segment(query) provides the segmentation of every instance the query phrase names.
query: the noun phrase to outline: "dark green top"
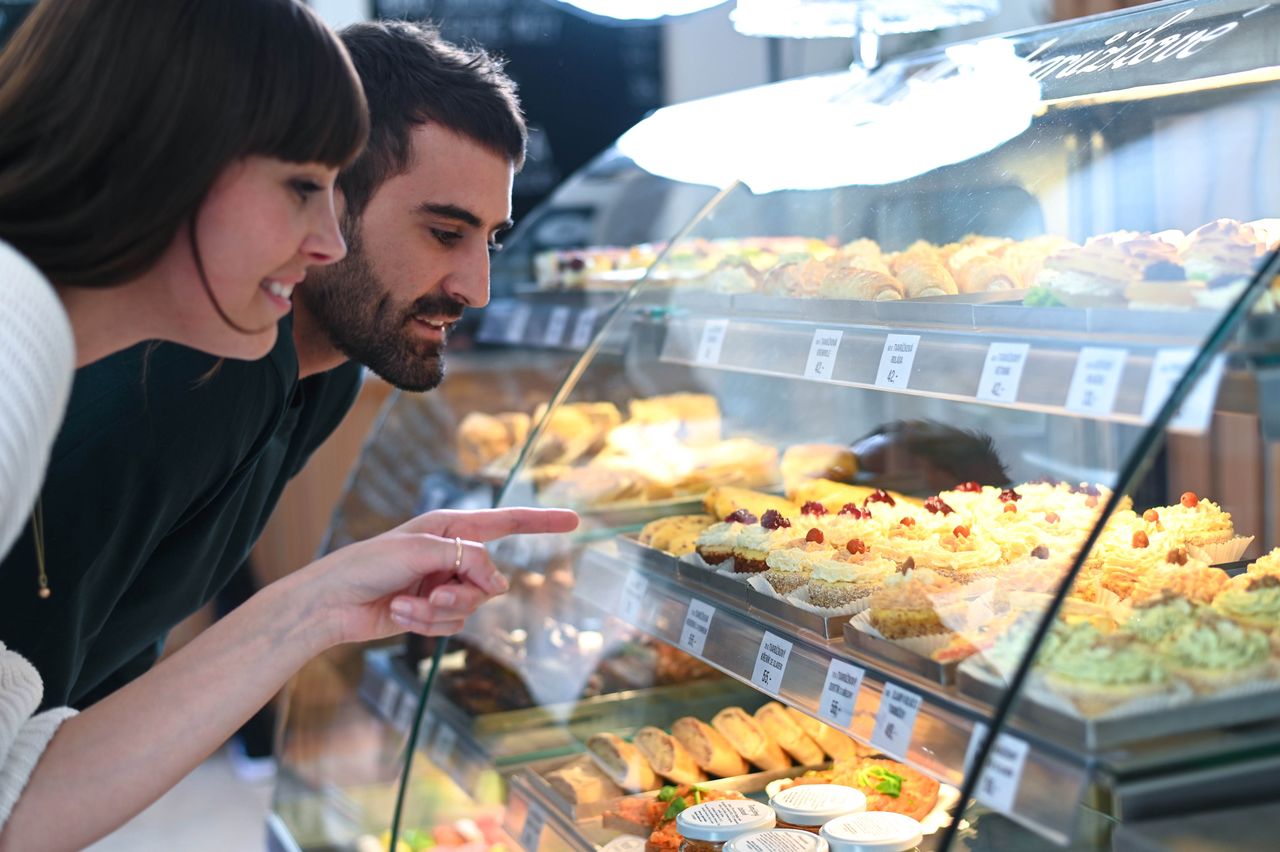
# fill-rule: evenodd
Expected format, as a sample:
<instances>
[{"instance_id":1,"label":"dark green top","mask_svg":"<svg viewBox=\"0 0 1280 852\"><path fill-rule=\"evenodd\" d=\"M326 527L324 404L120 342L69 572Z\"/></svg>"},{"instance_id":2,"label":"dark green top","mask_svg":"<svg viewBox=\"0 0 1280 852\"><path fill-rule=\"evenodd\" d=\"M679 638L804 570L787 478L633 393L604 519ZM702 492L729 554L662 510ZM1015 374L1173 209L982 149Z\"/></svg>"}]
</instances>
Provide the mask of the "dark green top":
<instances>
[{"instance_id":1,"label":"dark green top","mask_svg":"<svg viewBox=\"0 0 1280 852\"><path fill-rule=\"evenodd\" d=\"M37 568L30 526L0 567L0 640L33 662L44 680L44 706L84 706L144 671L154 661L164 636L174 625L206 604L246 559L285 486L349 410L359 389L360 367L351 363L300 382L290 317L281 322L278 342L266 358L252 362L226 360L204 381L216 358L171 344L141 345L77 371L65 422L54 446L42 496L50 599L37 597Z\"/></svg>"}]
</instances>

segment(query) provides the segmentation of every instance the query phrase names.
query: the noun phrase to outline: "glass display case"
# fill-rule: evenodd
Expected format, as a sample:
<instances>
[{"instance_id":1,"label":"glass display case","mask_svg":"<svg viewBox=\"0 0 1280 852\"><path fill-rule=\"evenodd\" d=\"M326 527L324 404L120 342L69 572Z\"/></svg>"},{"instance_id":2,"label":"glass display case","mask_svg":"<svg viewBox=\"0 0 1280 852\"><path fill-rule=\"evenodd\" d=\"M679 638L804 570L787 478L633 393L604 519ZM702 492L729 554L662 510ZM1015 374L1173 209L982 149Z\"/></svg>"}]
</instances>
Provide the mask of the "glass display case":
<instances>
[{"instance_id":1,"label":"glass display case","mask_svg":"<svg viewBox=\"0 0 1280 852\"><path fill-rule=\"evenodd\" d=\"M1158 848L1178 837L1230 837L1231 848L1271 848L1262 808L1280 795L1280 564L1277 554L1277 294L1280 188L1271 152L1280 126L1280 8L1255 2L1171 2L906 57L875 71L795 81L650 118L619 143L634 165L678 182L715 186L714 196L648 266L560 385L508 467L498 505L571 505L584 519L574 536L512 539L491 546L513 592L483 608L442 655L373 649L358 663L364 707L403 733L407 827L419 828L441 771L473 809L501 800L503 843L526 849L677 848L681 809L724 798L766 799L811 782L856 788L869 810L893 810L920 823L897 849ZM856 819L825 826L834 850L852 849Z\"/></svg>"}]
</instances>

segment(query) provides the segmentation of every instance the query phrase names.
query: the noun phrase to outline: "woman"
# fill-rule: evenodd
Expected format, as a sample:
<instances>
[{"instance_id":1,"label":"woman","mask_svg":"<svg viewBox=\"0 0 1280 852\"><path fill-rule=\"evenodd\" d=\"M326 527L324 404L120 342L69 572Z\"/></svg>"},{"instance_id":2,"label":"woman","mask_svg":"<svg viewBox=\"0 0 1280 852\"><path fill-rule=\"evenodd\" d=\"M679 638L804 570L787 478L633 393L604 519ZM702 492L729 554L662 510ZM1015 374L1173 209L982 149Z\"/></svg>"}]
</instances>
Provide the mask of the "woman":
<instances>
[{"instance_id":1,"label":"woman","mask_svg":"<svg viewBox=\"0 0 1280 852\"><path fill-rule=\"evenodd\" d=\"M357 154L367 130L363 96L342 47L322 25L295 0L42 0L0 57L0 554L29 516L74 369L144 339L167 339L226 357L256 358L269 351L293 289L308 266L334 262L345 252L333 214L332 187L337 169ZM266 589L153 671L78 716L64 707L30 718L40 699L39 677L23 659L0 646L0 849L82 848L140 811L203 759L282 685L303 661L337 643L385 637L406 630L435 635L454 632L481 601L506 589L479 541L513 533L566 531L577 523L569 511L509 510L428 515L377 538L339 551Z\"/></svg>"}]
</instances>

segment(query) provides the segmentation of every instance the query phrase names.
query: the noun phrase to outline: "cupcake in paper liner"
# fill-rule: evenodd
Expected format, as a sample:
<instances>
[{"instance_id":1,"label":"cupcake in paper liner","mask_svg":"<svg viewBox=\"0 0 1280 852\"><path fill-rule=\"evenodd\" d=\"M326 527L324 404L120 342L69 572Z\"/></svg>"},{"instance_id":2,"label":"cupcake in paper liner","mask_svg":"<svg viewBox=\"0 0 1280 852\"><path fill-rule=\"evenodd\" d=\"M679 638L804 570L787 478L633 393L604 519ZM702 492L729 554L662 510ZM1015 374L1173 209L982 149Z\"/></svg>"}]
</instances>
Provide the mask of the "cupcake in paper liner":
<instances>
[{"instance_id":1,"label":"cupcake in paper liner","mask_svg":"<svg viewBox=\"0 0 1280 852\"><path fill-rule=\"evenodd\" d=\"M951 596L960 586L954 581L927 569L904 567L901 573L891 574L871 597L869 622L885 638L895 640L946 633L950 632L956 624L964 623L968 604L965 599Z\"/></svg>"},{"instance_id":2,"label":"cupcake in paper liner","mask_svg":"<svg viewBox=\"0 0 1280 852\"><path fill-rule=\"evenodd\" d=\"M927 635L890 639L878 631L870 620L871 613L865 610L853 616L851 623L855 628L878 638L883 639L921 656L932 658L935 653L948 646L957 634L946 632Z\"/></svg>"},{"instance_id":3,"label":"cupcake in paper liner","mask_svg":"<svg viewBox=\"0 0 1280 852\"><path fill-rule=\"evenodd\" d=\"M897 566L894 562L857 546L858 542L854 540L847 545L844 553L832 552L829 557L815 558L810 562L811 570L809 582L803 587L808 601L815 606L830 609L842 609L868 598L878 590L885 581L892 577Z\"/></svg>"},{"instance_id":4,"label":"cupcake in paper liner","mask_svg":"<svg viewBox=\"0 0 1280 852\"><path fill-rule=\"evenodd\" d=\"M1179 539L1193 556L1211 564L1218 564L1239 560L1252 541L1252 537L1237 536L1230 513L1226 512L1214 501L1199 497L1195 492L1188 491L1182 495L1179 503L1149 511L1157 514L1161 526Z\"/></svg>"},{"instance_id":5,"label":"cupcake in paper liner","mask_svg":"<svg viewBox=\"0 0 1280 852\"><path fill-rule=\"evenodd\" d=\"M1198 694L1210 694L1232 687L1270 679L1273 675L1268 634L1263 631L1243 626L1225 617L1209 614L1184 623L1160 641L1158 648L1170 672L1188 682Z\"/></svg>"},{"instance_id":6,"label":"cupcake in paper liner","mask_svg":"<svg viewBox=\"0 0 1280 852\"><path fill-rule=\"evenodd\" d=\"M1168 671L1160 656L1135 637L1121 633L1105 635L1088 625L1078 625L1048 657L1039 660L1045 683L1052 691L1070 700L1083 716L1099 716L1134 701L1160 696L1173 690L1174 686Z\"/></svg>"},{"instance_id":7,"label":"cupcake in paper liner","mask_svg":"<svg viewBox=\"0 0 1280 852\"><path fill-rule=\"evenodd\" d=\"M1259 558L1248 565L1246 570L1248 574L1255 575L1269 575L1280 576L1280 547L1277 547L1267 554Z\"/></svg>"},{"instance_id":8,"label":"cupcake in paper liner","mask_svg":"<svg viewBox=\"0 0 1280 852\"><path fill-rule=\"evenodd\" d=\"M1266 631L1280 631L1280 576L1269 574L1245 573L1230 579L1225 586L1214 599L1212 606L1215 611L1243 626Z\"/></svg>"}]
</instances>

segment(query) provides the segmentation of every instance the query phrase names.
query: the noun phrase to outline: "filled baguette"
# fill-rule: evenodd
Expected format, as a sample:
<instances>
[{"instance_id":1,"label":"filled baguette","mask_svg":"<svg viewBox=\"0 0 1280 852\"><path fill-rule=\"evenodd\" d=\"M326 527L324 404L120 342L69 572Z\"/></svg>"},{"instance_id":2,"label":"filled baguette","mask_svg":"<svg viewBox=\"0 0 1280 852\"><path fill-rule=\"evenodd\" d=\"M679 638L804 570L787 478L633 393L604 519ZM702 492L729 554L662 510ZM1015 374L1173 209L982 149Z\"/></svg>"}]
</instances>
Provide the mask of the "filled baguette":
<instances>
[{"instance_id":1,"label":"filled baguette","mask_svg":"<svg viewBox=\"0 0 1280 852\"><path fill-rule=\"evenodd\" d=\"M587 747L596 765L609 779L628 792L639 792L655 789L659 786L656 775L645 758L636 746L611 733L602 733L591 736L587 742Z\"/></svg>"},{"instance_id":2,"label":"filled baguette","mask_svg":"<svg viewBox=\"0 0 1280 852\"><path fill-rule=\"evenodd\" d=\"M740 707L728 707L716 714L712 721L712 726L724 736L743 758L761 769L768 771L786 769L792 764L783 750L756 721L753 717Z\"/></svg>"},{"instance_id":3,"label":"filled baguette","mask_svg":"<svg viewBox=\"0 0 1280 852\"><path fill-rule=\"evenodd\" d=\"M755 719L773 739L797 762L802 765L815 765L824 762L825 756L823 751L788 714L784 705L777 702L769 702L759 708L754 715Z\"/></svg>"},{"instance_id":4,"label":"filled baguette","mask_svg":"<svg viewBox=\"0 0 1280 852\"><path fill-rule=\"evenodd\" d=\"M702 770L715 777L731 777L746 774L749 770L748 764L723 735L706 723L694 717L684 717L675 721L672 726L672 735L687 751Z\"/></svg>"},{"instance_id":5,"label":"filled baguette","mask_svg":"<svg viewBox=\"0 0 1280 852\"><path fill-rule=\"evenodd\" d=\"M646 726L637 731L634 740L634 744L648 761L655 773L678 784L696 784L708 780L691 754L675 737L656 727Z\"/></svg>"}]
</instances>

